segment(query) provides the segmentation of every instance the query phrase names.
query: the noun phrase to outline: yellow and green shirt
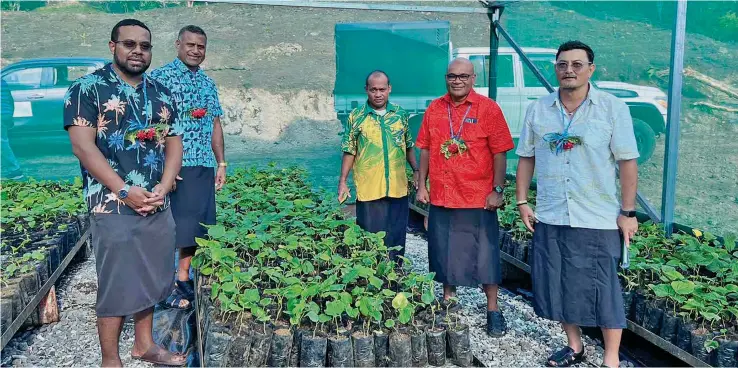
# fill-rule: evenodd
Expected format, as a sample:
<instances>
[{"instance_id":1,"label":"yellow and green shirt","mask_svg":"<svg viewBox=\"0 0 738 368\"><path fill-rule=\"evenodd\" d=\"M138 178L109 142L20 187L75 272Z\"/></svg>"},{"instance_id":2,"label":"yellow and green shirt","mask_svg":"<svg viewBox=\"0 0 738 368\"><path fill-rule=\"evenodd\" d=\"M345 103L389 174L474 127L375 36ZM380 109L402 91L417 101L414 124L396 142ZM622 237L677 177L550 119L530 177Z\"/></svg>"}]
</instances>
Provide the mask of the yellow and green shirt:
<instances>
[{"instance_id":1,"label":"yellow and green shirt","mask_svg":"<svg viewBox=\"0 0 738 368\"><path fill-rule=\"evenodd\" d=\"M408 181L406 171L406 150L415 144L409 132L408 120L409 114L398 105L387 103L386 112L382 117L366 104L353 110L348 117L344 130L342 144L342 151L356 156L353 166L353 175L357 190L357 201L371 201L386 197L399 198L408 195Z\"/></svg>"}]
</instances>

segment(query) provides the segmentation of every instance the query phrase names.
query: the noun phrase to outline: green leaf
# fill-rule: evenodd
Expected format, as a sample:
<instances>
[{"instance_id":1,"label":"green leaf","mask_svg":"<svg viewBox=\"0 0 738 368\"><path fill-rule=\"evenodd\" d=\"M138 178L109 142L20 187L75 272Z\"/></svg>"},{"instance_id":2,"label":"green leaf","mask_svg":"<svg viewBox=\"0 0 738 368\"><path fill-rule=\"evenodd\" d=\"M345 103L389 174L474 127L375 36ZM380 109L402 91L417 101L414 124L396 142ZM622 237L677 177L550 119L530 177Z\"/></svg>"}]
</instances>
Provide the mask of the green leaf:
<instances>
[{"instance_id":1,"label":"green leaf","mask_svg":"<svg viewBox=\"0 0 738 368\"><path fill-rule=\"evenodd\" d=\"M395 327L395 321L391 319L389 319L384 322L385 327L390 328L390 329Z\"/></svg>"},{"instance_id":2,"label":"green leaf","mask_svg":"<svg viewBox=\"0 0 738 368\"><path fill-rule=\"evenodd\" d=\"M431 288L429 287L430 288L426 288L421 296L421 301L426 304L430 304L434 302L435 301L435 297Z\"/></svg>"},{"instance_id":3,"label":"green leaf","mask_svg":"<svg viewBox=\"0 0 738 368\"><path fill-rule=\"evenodd\" d=\"M218 225L213 226L208 229L208 234L211 238L216 239L218 239L224 236L226 232L225 227L222 225L218 224Z\"/></svg>"},{"instance_id":4,"label":"green leaf","mask_svg":"<svg viewBox=\"0 0 738 368\"><path fill-rule=\"evenodd\" d=\"M319 314L314 311L310 311L312 312L307 313L307 317L314 323L318 323L319 321Z\"/></svg>"},{"instance_id":5,"label":"green leaf","mask_svg":"<svg viewBox=\"0 0 738 368\"><path fill-rule=\"evenodd\" d=\"M673 268L674 267L668 266L662 266L661 269L662 273L671 281L680 280L684 279L684 276Z\"/></svg>"},{"instance_id":6,"label":"green leaf","mask_svg":"<svg viewBox=\"0 0 738 368\"><path fill-rule=\"evenodd\" d=\"M211 294L211 300L215 299L218 295L221 287L220 283L216 282L215 281L212 285Z\"/></svg>"},{"instance_id":7,"label":"green leaf","mask_svg":"<svg viewBox=\"0 0 738 368\"><path fill-rule=\"evenodd\" d=\"M258 303L261 299L259 292L257 289L249 289L245 291L244 296L246 300L250 303Z\"/></svg>"},{"instance_id":8,"label":"green leaf","mask_svg":"<svg viewBox=\"0 0 738 368\"><path fill-rule=\"evenodd\" d=\"M369 283L377 289L381 289L383 284L382 280L374 276L371 276L369 279Z\"/></svg>"},{"instance_id":9,"label":"green leaf","mask_svg":"<svg viewBox=\"0 0 738 368\"><path fill-rule=\"evenodd\" d=\"M346 273L344 273L344 275L341 282L347 284L353 282L358 278L359 272L356 268L352 268Z\"/></svg>"},{"instance_id":10,"label":"green leaf","mask_svg":"<svg viewBox=\"0 0 738 368\"><path fill-rule=\"evenodd\" d=\"M682 295L687 295L692 294L695 290L695 285L692 281L686 280L688 281L672 281L671 286L677 294Z\"/></svg>"},{"instance_id":11,"label":"green leaf","mask_svg":"<svg viewBox=\"0 0 738 368\"><path fill-rule=\"evenodd\" d=\"M302 272L305 274L312 274L314 271L314 267L311 262L310 262L306 260L302 264Z\"/></svg>"},{"instance_id":12,"label":"green leaf","mask_svg":"<svg viewBox=\"0 0 738 368\"><path fill-rule=\"evenodd\" d=\"M236 286L234 282L224 282L221 288L224 292L230 293L234 293L236 290Z\"/></svg>"},{"instance_id":13,"label":"green leaf","mask_svg":"<svg viewBox=\"0 0 738 368\"><path fill-rule=\"evenodd\" d=\"M347 315L351 318L357 318L359 314L359 310L357 308L353 308L349 306L346 306L346 311Z\"/></svg>"},{"instance_id":14,"label":"green leaf","mask_svg":"<svg viewBox=\"0 0 738 368\"><path fill-rule=\"evenodd\" d=\"M708 353L718 348L719 347L719 343L717 341L713 340L708 340L704 342L704 346Z\"/></svg>"},{"instance_id":15,"label":"green leaf","mask_svg":"<svg viewBox=\"0 0 738 368\"><path fill-rule=\"evenodd\" d=\"M206 276L212 275L213 271L212 267L205 267L201 270L200 271L201 273Z\"/></svg>"},{"instance_id":16,"label":"green leaf","mask_svg":"<svg viewBox=\"0 0 738 368\"><path fill-rule=\"evenodd\" d=\"M410 305L408 306L403 308L399 310L399 318L398 316L399 321L403 324L405 324L409 323L412 318L412 316L414 312L414 307Z\"/></svg>"},{"instance_id":17,"label":"green leaf","mask_svg":"<svg viewBox=\"0 0 738 368\"><path fill-rule=\"evenodd\" d=\"M731 233L730 233L725 236L724 237L724 244L725 248L729 253L733 252L736 248L736 235Z\"/></svg>"},{"instance_id":18,"label":"green leaf","mask_svg":"<svg viewBox=\"0 0 738 368\"><path fill-rule=\"evenodd\" d=\"M392 301L392 305L396 310L400 310L405 308L407 307L409 303L405 293L398 293Z\"/></svg>"},{"instance_id":19,"label":"green leaf","mask_svg":"<svg viewBox=\"0 0 738 368\"><path fill-rule=\"evenodd\" d=\"M717 314L705 311L699 311L699 314L705 319L709 321L716 321L720 319L720 318Z\"/></svg>"},{"instance_id":20,"label":"green leaf","mask_svg":"<svg viewBox=\"0 0 738 368\"><path fill-rule=\"evenodd\" d=\"M335 301L330 301L326 303L326 308L325 313L329 316L334 317L334 318L339 316L344 312L345 308L344 304L339 300L333 300Z\"/></svg>"}]
</instances>

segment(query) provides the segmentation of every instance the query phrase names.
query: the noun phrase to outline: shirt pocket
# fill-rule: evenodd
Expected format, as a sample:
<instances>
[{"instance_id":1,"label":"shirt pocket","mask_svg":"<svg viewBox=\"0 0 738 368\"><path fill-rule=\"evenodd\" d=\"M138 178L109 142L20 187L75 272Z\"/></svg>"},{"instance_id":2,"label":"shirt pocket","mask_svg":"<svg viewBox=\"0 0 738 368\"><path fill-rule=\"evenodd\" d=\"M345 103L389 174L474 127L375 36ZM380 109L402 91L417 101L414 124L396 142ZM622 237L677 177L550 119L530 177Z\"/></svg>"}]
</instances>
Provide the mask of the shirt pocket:
<instances>
[{"instance_id":1,"label":"shirt pocket","mask_svg":"<svg viewBox=\"0 0 738 368\"><path fill-rule=\"evenodd\" d=\"M613 129L612 124L605 120L599 119L592 119L587 124L584 134L584 144L593 147L603 147L609 145L612 137Z\"/></svg>"}]
</instances>

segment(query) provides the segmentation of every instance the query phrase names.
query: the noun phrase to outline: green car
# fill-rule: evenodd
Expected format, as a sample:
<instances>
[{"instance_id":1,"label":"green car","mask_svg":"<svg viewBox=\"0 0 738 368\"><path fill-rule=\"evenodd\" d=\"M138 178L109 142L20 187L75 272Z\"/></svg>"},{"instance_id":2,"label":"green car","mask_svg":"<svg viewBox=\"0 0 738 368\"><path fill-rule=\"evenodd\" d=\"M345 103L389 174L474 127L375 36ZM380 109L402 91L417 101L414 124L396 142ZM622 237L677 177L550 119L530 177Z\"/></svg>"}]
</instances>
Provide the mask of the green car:
<instances>
[{"instance_id":1,"label":"green car","mask_svg":"<svg viewBox=\"0 0 738 368\"><path fill-rule=\"evenodd\" d=\"M24 60L1 69L3 87L7 87L11 92L14 108L12 126L8 127L8 140L13 151L18 158L33 158L47 156L71 155L71 145L67 134L63 127L64 95L74 80L104 66L109 60L101 58L73 57L64 58L45 58ZM2 124L10 124L4 120Z\"/></svg>"}]
</instances>

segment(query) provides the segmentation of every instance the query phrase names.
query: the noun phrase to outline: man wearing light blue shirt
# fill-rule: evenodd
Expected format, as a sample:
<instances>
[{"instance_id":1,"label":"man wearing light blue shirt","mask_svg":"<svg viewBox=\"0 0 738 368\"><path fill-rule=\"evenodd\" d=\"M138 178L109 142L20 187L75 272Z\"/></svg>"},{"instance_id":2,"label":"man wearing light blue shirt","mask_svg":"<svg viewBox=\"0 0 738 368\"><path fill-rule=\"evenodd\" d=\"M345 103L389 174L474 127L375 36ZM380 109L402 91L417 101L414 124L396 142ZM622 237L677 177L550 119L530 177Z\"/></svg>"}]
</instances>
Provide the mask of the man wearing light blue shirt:
<instances>
[{"instance_id":1,"label":"man wearing light blue shirt","mask_svg":"<svg viewBox=\"0 0 738 368\"><path fill-rule=\"evenodd\" d=\"M183 154L182 165L175 190L171 193L171 207L176 226L176 243L180 253L175 290L166 302L169 307L186 309L190 307L194 297L194 287L189 278L190 263L196 249L195 239L206 237L206 228L201 224L212 225L216 223L215 191L221 188L226 179L226 164L224 156L224 141L220 118L223 114L215 82L206 75L200 66L205 59L207 42L207 37L202 28L191 25L181 29L175 44L178 54L175 60L153 71L151 76L170 89L178 112L173 129L175 133L182 135L184 149Z\"/></svg>"},{"instance_id":2,"label":"man wearing light blue shirt","mask_svg":"<svg viewBox=\"0 0 738 368\"><path fill-rule=\"evenodd\" d=\"M546 362L547 366L568 366L582 361L584 351L579 326L602 328L605 344L604 366L617 367L619 363L618 353L622 330L626 325L622 295L617 274L621 253L621 238L627 245L638 228L635 212L638 151L628 106L616 97L593 88L589 81L595 69L593 50L579 41L570 41L561 45L557 54L556 72L560 87L557 91L534 102L528 108L516 153L520 156L516 182L517 201L521 217L530 231L534 231L532 270L535 311L539 316L561 322L568 339L568 346L554 353ZM535 168L537 183L536 213L527 205L527 193ZM617 195L617 166L620 170L621 197Z\"/></svg>"}]
</instances>

